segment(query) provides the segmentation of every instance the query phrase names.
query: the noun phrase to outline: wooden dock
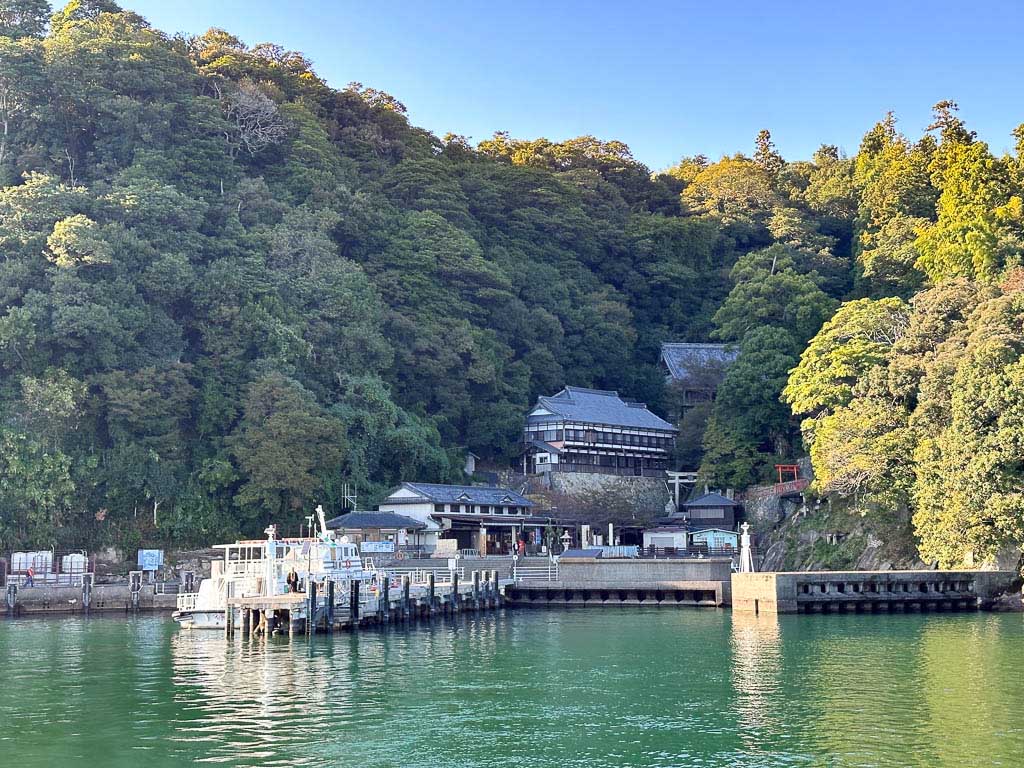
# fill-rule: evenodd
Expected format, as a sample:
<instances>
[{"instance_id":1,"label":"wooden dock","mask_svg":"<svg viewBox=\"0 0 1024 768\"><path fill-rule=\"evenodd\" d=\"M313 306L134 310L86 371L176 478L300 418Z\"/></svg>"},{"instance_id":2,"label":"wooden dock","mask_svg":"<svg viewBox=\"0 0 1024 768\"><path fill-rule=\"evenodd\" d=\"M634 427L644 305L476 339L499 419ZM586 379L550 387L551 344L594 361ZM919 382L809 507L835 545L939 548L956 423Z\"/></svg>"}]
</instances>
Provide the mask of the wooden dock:
<instances>
[{"instance_id":1,"label":"wooden dock","mask_svg":"<svg viewBox=\"0 0 1024 768\"><path fill-rule=\"evenodd\" d=\"M431 572L425 584L413 584L409 576L403 576L396 590L389 582L377 593L364 594L364 585L357 581L350 582L348 596L336 594L337 583L311 584L308 591L266 596L228 597L225 613L225 634L230 637L238 631L242 634L305 633L352 631L367 627L417 621L440 615L450 615L471 611L493 610L503 605L505 590L514 582L499 577L498 571L474 571L471 577L462 584L456 574L448 581L439 583Z\"/></svg>"}]
</instances>

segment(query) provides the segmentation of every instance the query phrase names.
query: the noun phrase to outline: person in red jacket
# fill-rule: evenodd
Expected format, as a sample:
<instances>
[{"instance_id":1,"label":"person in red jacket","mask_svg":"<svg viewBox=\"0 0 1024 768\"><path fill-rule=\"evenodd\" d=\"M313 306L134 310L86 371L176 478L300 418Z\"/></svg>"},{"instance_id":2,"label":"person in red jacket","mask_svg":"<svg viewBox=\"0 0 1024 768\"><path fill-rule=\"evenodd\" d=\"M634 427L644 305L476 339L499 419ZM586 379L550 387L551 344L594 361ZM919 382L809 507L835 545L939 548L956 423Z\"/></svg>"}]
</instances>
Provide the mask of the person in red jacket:
<instances>
[{"instance_id":1,"label":"person in red jacket","mask_svg":"<svg viewBox=\"0 0 1024 768\"><path fill-rule=\"evenodd\" d=\"M34 569L30 566L26 572L25 587L30 587L34 586Z\"/></svg>"}]
</instances>

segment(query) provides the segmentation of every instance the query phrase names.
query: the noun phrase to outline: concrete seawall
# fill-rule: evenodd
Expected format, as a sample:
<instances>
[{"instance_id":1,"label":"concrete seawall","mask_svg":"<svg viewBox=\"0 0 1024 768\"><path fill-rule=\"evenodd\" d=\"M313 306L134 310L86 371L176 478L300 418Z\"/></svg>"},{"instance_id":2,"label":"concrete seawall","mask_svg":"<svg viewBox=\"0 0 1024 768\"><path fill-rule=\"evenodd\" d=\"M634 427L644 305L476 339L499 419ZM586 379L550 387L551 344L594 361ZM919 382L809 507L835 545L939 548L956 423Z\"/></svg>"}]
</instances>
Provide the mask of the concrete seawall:
<instances>
[{"instance_id":1,"label":"concrete seawall","mask_svg":"<svg viewBox=\"0 0 1024 768\"><path fill-rule=\"evenodd\" d=\"M91 612L132 611L132 596L127 584L103 585L92 586L88 608L83 603L83 588L44 585L19 589L13 610L5 605L0 609L0 616L6 615L23 616L41 614L70 614ZM173 611L176 607L176 596L172 594L155 594L152 586L144 585L139 594L137 611Z\"/></svg>"},{"instance_id":2,"label":"concrete seawall","mask_svg":"<svg viewBox=\"0 0 1024 768\"><path fill-rule=\"evenodd\" d=\"M702 606L717 607L729 605L731 596L731 560L727 558L683 559L610 559L582 558L562 558L559 563L557 581L540 581L522 582L508 588L505 595L509 603L516 606L574 606L625 605Z\"/></svg>"},{"instance_id":3,"label":"concrete seawall","mask_svg":"<svg viewBox=\"0 0 1024 768\"><path fill-rule=\"evenodd\" d=\"M999 596L1020 586L1019 575L1012 571L846 571L738 573L732 575L732 603L734 611L757 613L785 613L846 611L967 610L988 609Z\"/></svg>"}]
</instances>

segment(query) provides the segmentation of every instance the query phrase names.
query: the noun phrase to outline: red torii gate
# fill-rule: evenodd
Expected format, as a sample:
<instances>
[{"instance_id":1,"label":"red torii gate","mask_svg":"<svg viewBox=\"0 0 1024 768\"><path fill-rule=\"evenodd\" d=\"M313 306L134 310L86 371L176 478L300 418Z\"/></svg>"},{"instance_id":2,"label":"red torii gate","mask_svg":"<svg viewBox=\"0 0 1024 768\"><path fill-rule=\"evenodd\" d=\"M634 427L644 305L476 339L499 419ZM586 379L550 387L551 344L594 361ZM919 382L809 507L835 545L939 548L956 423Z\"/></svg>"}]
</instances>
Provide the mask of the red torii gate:
<instances>
[{"instance_id":1,"label":"red torii gate","mask_svg":"<svg viewBox=\"0 0 1024 768\"><path fill-rule=\"evenodd\" d=\"M778 473L778 483L781 484L785 482L799 480L799 465L793 464L776 464L775 467Z\"/></svg>"}]
</instances>

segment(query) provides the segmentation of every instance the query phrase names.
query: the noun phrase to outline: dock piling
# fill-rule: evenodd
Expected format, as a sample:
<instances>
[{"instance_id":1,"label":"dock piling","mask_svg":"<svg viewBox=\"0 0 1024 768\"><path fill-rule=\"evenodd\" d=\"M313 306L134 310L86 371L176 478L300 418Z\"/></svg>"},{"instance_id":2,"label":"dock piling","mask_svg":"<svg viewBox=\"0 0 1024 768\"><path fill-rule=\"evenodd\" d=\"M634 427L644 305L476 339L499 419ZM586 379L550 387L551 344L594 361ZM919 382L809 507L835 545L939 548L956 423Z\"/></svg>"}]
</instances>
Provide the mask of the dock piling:
<instances>
[{"instance_id":1,"label":"dock piling","mask_svg":"<svg viewBox=\"0 0 1024 768\"><path fill-rule=\"evenodd\" d=\"M326 616L325 620L326 626L326 631L332 632L334 625L335 591L335 583L332 579L327 582L327 593Z\"/></svg>"},{"instance_id":2,"label":"dock piling","mask_svg":"<svg viewBox=\"0 0 1024 768\"><path fill-rule=\"evenodd\" d=\"M409 620L411 612L410 593L410 576L405 574L402 578L402 620L406 622Z\"/></svg>"},{"instance_id":3,"label":"dock piling","mask_svg":"<svg viewBox=\"0 0 1024 768\"><path fill-rule=\"evenodd\" d=\"M5 593L7 612L9 616L14 616L16 611L17 601L18 585L15 583L8 583L6 587L6 593Z\"/></svg>"},{"instance_id":4,"label":"dock piling","mask_svg":"<svg viewBox=\"0 0 1024 768\"><path fill-rule=\"evenodd\" d=\"M142 571L130 571L129 576L130 607L133 612L138 612L142 585Z\"/></svg>"},{"instance_id":5,"label":"dock piling","mask_svg":"<svg viewBox=\"0 0 1024 768\"><path fill-rule=\"evenodd\" d=\"M428 616L434 611L436 606L435 595L435 575L433 571L430 571L428 578L428 593L429 597L428 606Z\"/></svg>"},{"instance_id":6,"label":"dock piling","mask_svg":"<svg viewBox=\"0 0 1024 768\"><path fill-rule=\"evenodd\" d=\"M316 630L317 589L317 583L310 578L307 583L307 597L308 601L307 612L307 618L305 626L306 634L313 634ZM292 623L290 619L290 630Z\"/></svg>"},{"instance_id":7,"label":"dock piling","mask_svg":"<svg viewBox=\"0 0 1024 768\"><path fill-rule=\"evenodd\" d=\"M88 614L91 605L92 585L92 575L87 575L82 576L82 605L84 612Z\"/></svg>"}]
</instances>

